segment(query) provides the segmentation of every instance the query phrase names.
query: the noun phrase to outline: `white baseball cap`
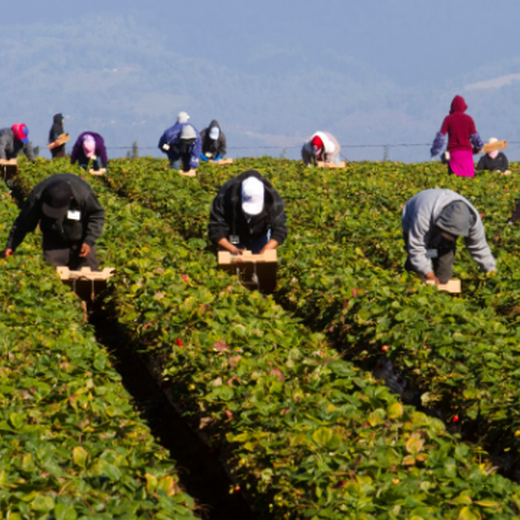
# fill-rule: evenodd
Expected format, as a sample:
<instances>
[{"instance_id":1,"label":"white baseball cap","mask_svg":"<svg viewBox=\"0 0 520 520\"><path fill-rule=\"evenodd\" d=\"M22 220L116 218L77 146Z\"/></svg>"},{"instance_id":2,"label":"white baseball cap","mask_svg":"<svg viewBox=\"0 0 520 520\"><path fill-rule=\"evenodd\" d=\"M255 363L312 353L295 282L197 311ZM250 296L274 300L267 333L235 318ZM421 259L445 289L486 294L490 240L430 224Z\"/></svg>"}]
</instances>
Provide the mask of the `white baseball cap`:
<instances>
[{"instance_id":1,"label":"white baseball cap","mask_svg":"<svg viewBox=\"0 0 520 520\"><path fill-rule=\"evenodd\" d=\"M264 185L257 177L247 177L242 183L241 192L242 190L242 209L246 214L254 216L259 214L262 212L264 205Z\"/></svg>"},{"instance_id":2,"label":"white baseball cap","mask_svg":"<svg viewBox=\"0 0 520 520\"><path fill-rule=\"evenodd\" d=\"M178 113L177 120L178 123L187 123L187 122L190 117L186 112L182 111Z\"/></svg>"}]
</instances>

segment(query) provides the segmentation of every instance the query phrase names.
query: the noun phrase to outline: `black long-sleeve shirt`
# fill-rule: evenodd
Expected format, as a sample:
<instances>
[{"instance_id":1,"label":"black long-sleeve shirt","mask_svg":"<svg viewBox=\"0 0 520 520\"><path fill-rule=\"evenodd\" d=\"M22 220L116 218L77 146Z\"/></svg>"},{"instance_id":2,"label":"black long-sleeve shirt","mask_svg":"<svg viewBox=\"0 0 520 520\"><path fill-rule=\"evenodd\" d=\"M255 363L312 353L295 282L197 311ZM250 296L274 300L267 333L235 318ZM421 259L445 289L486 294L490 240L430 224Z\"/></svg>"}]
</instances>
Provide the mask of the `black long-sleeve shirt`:
<instances>
[{"instance_id":1,"label":"black long-sleeve shirt","mask_svg":"<svg viewBox=\"0 0 520 520\"><path fill-rule=\"evenodd\" d=\"M44 249L51 248L66 248L78 243L85 243L92 247L100 236L103 229L105 218L105 212L88 183L73 174L56 174L39 183L30 193L21 211L13 224L5 247L14 251L24 239L26 234L33 231L39 223L43 236ZM72 195L69 210L79 212L79 218L69 218L69 214L60 219L55 219L45 216L42 211L42 195L46 188L60 178L67 181L71 185Z\"/></svg>"},{"instance_id":2,"label":"black long-sleeve shirt","mask_svg":"<svg viewBox=\"0 0 520 520\"><path fill-rule=\"evenodd\" d=\"M283 199L267 180L256 170L249 170L225 183L220 189L211 206L209 229L209 239L216 244L223 238L229 239L230 235L238 235L242 244L247 245L264 235L270 230L272 239L276 240L280 245L286 239L288 232L286 222L285 207ZM241 189L242 182L249 177L257 177L264 185L264 207L261 213L247 220L242 210Z\"/></svg>"},{"instance_id":3,"label":"black long-sleeve shirt","mask_svg":"<svg viewBox=\"0 0 520 520\"><path fill-rule=\"evenodd\" d=\"M504 172L509 169L509 163L507 158L504 153L500 152L494 160L487 154L483 155L479 160L477 164L476 170L480 171L484 170Z\"/></svg>"}]
</instances>

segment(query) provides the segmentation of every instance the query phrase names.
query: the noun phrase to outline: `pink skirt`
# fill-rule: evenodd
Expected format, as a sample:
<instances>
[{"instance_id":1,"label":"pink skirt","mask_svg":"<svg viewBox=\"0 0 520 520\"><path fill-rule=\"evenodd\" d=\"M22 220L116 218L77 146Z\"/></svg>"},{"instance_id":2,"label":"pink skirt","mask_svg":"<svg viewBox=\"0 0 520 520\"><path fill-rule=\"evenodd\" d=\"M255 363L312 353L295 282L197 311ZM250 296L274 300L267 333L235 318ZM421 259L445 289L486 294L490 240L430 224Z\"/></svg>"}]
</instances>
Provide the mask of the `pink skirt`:
<instances>
[{"instance_id":1,"label":"pink skirt","mask_svg":"<svg viewBox=\"0 0 520 520\"><path fill-rule=\"evenodd\" d=\"M457 150L453 151L450 151L450 157L449 166L454 175L458 176L469 177L474 177L475 171L475 165L473 159L473 155L471 151L467 150Z\"/></svg>"}]
</instances>

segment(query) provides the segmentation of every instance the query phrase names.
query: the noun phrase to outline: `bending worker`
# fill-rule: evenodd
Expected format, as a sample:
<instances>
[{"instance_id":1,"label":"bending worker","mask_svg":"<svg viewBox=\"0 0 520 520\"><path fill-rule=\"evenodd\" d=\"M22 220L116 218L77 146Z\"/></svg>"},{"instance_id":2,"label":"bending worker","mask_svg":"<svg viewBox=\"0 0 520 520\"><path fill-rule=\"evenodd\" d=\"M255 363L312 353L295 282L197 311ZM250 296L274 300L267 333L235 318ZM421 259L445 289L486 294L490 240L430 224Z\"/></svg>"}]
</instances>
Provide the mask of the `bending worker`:
<instances>
[{"instance_id":1,"label":"bending worker","mask_svg":"<svg viewBox=\"0 0 520 520\"><path fill-rule=\"evenodd\" d=\"M30 193L24 206L12 226L6 245L5 257L11 256L24 239L26 234L33 231L38 224L43 236L43 257L46 262L59 266L66 266L73 270L77 270L84 266L89 266L93 271L100 266L95 254L95 243L102 233L105 217L105 212L88 183L73 174L56 174L39 183Z\"/></svg>"},{"instance_id":2,"label":"bending worker","mask_svg":"<svg viewBox=\"0 0 520 520\"><path fill-rule=\"evenodd\" d=\"M464 237L467 248L482 270L486 272L496 271L495 260L486 241L485 232L479 213L467 199L453 191L446 189L426 189L408 200L403 209L402 216L403 237L408 255L405 266L406 270L417 272L422 280L433 280L436 284L448 282L452 276L454 259L456 251L456 241L459 236Z\"/></svg>"},{"instance_id":3,"label":"bending worker","mask_svg":"<svg viewBox=\"0 0 520 520\"><path fill-rule=\"evenodd\" d=\"M30 161L35 161L35 157L33 149L28 137L29 131L26 125L22 123L18 123L9 128L0 129L0 159L5 160L16 159L19 153L22 149L27 157Z\"/></svg>"},{"instance_id":4,"label":"bending worker","mask_svg":"<svg viewBox=\"0 0 520 520\"><path fill-rule=\"evenodd\" d=\"M336 138L328 132L317 131L307 142L305 142L301 150L302 160L307 166L316 165L317 161L322 161L326 163L332 163L336 162L341 148Z\"/></svg>"},{"instance_id":5,"label":"bending worker","mask_svg":"<svg viewBox=\"0 0 520 520\"><path fill-rule=\"evenodd\" d=\"M226 138L225 134L223 133L217 120L212 120L208 128L203 129L200 134L202 143L202 152L200 156L201 160L206 162L211 160L215 162L221 159L225 156L227 151Z\"/></svg>"},{"instance_id":6,"label":"bending worker","mask_svg":"<svg viewBox=\"0 0 520 520\"><path fill-rule=\"evenodd\" d=\"M248 170L237 177L226 182L220 189L211 206L209 229L209 237L212 242L229 251L233 254L242 254L244 249L250 250L254 254L261 254L270 249L276 249L286 238L288 233L283 199L267 180L257 170Z\"/></svg>"},{"instance_id":7,"label":"bending worker","mask_svg":"<svg viewBox=\"0 0 520 520\"><path fill-rule=\"evenodd\" d=\"M476 169L478 171L488 170L489 171L495 171L503 173L507 172L509 169L509 162L505 154L498 150L494 150L483 155L479 160ZM493 137L489 139L488 144L497 143L498 139Z\"/></svg>"},{"instance_id":8,"label":"bending worker","mask_svg":"<svg viewBox=\"0 0 520 520\"><path fill-rule=\"evenodd\" d=\"M94 132L83 132L78 137L73 147L71 155L71 164L75 164L76 161L80 167L87 170L89 166L89 161L92 161L92 169L95 171L99 171L102 165L106 169L108 162L107 153L103 137L99 134Z\"/></svg>"},{"instance_id":9,"label":"bending worker","mask_svg":"<svg viewBox=\"0 0 520 520\"><path fill-rule=\"evenodd\" d=\"M157 147L168 156L171 169L182 170L185 172L196 169L199 164L202 147L202 142L199 132L192 125L188 123L189 115L185 112L179 112L176 123L162 134Z\"/></svg>"}]
</instances>

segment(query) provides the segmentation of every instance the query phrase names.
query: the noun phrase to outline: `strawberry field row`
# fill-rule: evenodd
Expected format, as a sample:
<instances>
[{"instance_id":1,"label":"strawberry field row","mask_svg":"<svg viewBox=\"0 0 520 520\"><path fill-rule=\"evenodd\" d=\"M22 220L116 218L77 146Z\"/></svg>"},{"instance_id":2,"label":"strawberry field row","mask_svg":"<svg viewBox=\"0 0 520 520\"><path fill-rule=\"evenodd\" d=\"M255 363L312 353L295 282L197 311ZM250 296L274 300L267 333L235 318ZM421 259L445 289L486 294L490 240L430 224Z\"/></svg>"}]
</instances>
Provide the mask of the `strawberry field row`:
<instances>
[{"instance_id":1,"label":"strawberry field row","mask_svg":"<svg viewBox=\"0 0 520 520\"><path fill-rule=\"evenodd\" d=\"M135 344L162 359L163 373L171 380L173 396L207 433L210 441L219 444L224 435L231 444L229 462L235 474L266 515L322 517L391 518L412 515L449 518L504 518L516 511L516 486L475 461L479 454L447 435L441 422L402 406L391 393L348 363L340 360L320 337L297 325L290 315L256 293L249 293L212 268L215 258L202 250L206 242L199 239L181 240L173 230L180 213L148 213L135 204L116 203L95 180L100 197L111 215L104 245L112 263L119 261L123 277L115 281L115 298L121 321L134 331ZM152 168L142 169L149 190L141 195L146 198L160 182ZM163 174L161 194L181 187L177 178L168 179ZM126 174L138 178L139 161L135 170L126 162Z\"/></svg>"},{"instance_id":2,"label":"strawberry field row","mask_svg":"<svg viewBox=\"0 0 520 520\"><path fill-rule=\"evenodd\" d=\"M519 414L517 405L520 395L515 381L519 365L518 317L519 273L514 248L519 231L509 227L499 235L518 190L509 178L489 174L470 181L447 176L437 167L389 165L365 164L350 167L346 173L305 168L295 162L264 160L261 169L286 198L291 234L282 248L278 300L317 329L324 330L347 355L366 367L375 368L380 364L383 346L390 359L404 371L409 384L405 397L420 405L436 408L448 422L456 420L466 436L481 441L495 456L506 450L518 451ZM467 254L460 253L455 272L463 279L468 298L454 298L416 283L401 271L404 258L400 228L400 211L405 201L420 189L437 186L451 188L462 193L483 211L489 238L497 256L500 273L494 278L483 277ZM110 182L115 189L160 211L184 235L204 237L211 200L221 182L256 163L244 161L229 172L209 168L196 179L179 178L159 162L145 165L125 162L111 171Z\"/></svg>"},{"instance_id":3,"label":"strawberry field row","mask_svg":"<svg viewBox=\"0 0 520 520\"><path fill-rule=\"evenodd\" d=\"M82 323L82 312L77 298L60 283L53 268L42 263L37 237L27 237L20 254L4 262L0 271L0 354L2 361L0 372L0 518L18 519L33 518L53 518L57 520L132 518L193 518L191 498L179 490L175 469L166 452L158 446L134 409L117 373L111 367L107 355L94 339L93 331ZM17 207L3 191L0 215L5 235L17 213Z\"/></svg>"}]
</instances>

